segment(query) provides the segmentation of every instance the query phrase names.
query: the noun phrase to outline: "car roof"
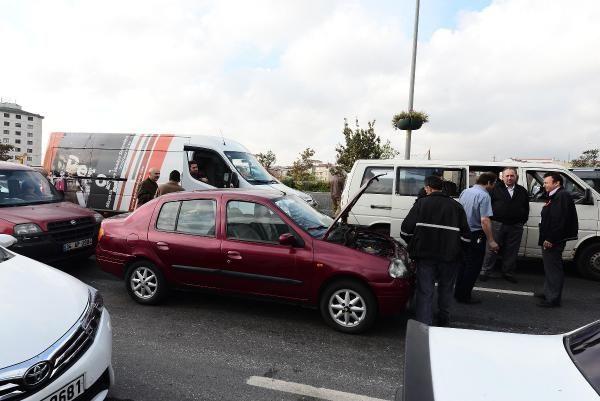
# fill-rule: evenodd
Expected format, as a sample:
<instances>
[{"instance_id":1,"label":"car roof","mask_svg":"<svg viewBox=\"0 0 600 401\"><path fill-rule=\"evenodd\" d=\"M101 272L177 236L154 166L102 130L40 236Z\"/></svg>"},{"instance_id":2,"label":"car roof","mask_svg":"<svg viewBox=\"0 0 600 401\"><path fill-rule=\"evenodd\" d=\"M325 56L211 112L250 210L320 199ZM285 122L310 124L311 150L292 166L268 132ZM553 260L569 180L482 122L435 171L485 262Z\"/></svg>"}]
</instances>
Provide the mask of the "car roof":
<instances>
[{"instance_id":1,"label":"car roof","mask_svg":"<svg viewBox=\"0 0 600 401\"><path fill-rule=\"evenodd\" d=\"M224 195L228 198L237 196L258 198L271 200L279 198L282 196L287 195L283 192L274 190L254 189L235 189L210 189L206 190L184 191L171 193L161 196L162 199L176 200L179 199L193 199L207 197L220 197Z\"/></svg>"},{"instance_id":2,"label":"car roof","mask_svg":"<svg viewBox=\"0 0 600 401\"><path fill-rule=\"evenodd\" d=\"M28 166L11 162L4 161L0 161L0 169L3 170L19 170L34 171L34 169Z\"/></svg>"},{"instance_id":3,"label":"car roof","mask_svg":"<svg viewBox=\"0 0 600 401\"><path fill-rule=\"evenodd\" d=\"M492 162L494 161L450 160L415 160L393 159L362 159L357 161L357 163L364 164L370 164L382 166L408 166L425 167L430 166L435 167L446 166L450 167L457 166L462 166L466 165L471 166L486 166L502 168L503 167L520 167L560 169L564 170L566 168L561 165L549 163L533 162L521 162L509 160Z\"/></svg>"}]
</instances>

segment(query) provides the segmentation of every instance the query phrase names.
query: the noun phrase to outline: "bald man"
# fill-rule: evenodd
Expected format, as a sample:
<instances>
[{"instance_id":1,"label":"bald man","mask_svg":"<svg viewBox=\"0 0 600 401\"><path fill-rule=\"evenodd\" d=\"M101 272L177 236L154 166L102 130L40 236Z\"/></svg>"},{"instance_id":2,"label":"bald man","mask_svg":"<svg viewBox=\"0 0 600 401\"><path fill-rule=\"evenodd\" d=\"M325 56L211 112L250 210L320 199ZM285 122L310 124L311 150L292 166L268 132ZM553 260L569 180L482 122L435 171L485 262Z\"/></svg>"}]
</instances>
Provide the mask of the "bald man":
<instances>
[{"instance_id":1,"label":"bald man","mask_svg":"<svg viewBox=\"0 0 600 401\"><path fill-rule=\"evenodd\" d=\"M158 186L157 182L160 177L160 171L155 168L150 168L148 173L148 177L142 182L138 190L137 195L137 207L141 207L140 206L155 198L157 192Z\"/></svg>"}]
</instances>

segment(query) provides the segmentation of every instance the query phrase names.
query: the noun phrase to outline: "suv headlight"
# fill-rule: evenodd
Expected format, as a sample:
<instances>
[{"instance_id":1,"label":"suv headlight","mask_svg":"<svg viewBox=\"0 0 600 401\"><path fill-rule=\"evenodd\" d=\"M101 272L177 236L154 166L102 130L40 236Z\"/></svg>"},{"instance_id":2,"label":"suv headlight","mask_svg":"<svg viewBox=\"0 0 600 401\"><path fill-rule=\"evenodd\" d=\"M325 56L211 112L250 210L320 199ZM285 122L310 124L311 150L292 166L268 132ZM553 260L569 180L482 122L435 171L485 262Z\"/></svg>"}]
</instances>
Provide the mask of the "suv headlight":
<instances>
[{"instance_id":1,"label":"suv headlight","mask_svg":"<svg viewBox=\"0 0 600 401\"><path fill-rule=\"evenodd\" d=\"M104 218L102 215L96 212L94 214L94 218L96 223L100 223Z\"/></svg>"},{"instance_id":2,"label":"suv headlight","mask_svg":"<svg viewBox=\"0 0 600 401\"><path fill-rule=\"evenodd\" d=\"M406 266L402 260L394 258L391 262L388 270L389 274L392 278L399 278L404 277L408 274L408 270Z\"/></svg>"},{"instance_id":3,"label":"suv headlight","mask_svg":"<svg viewBox=\"0 0 600 401\"><path fill-rule=\"evenodd\" d=\"M27 223L25 224L19 224L15 225L13 229L15 235L28 235L42 233L42 231L40 227L36 224L32 223Z\"/></svg>"}]
</instances>

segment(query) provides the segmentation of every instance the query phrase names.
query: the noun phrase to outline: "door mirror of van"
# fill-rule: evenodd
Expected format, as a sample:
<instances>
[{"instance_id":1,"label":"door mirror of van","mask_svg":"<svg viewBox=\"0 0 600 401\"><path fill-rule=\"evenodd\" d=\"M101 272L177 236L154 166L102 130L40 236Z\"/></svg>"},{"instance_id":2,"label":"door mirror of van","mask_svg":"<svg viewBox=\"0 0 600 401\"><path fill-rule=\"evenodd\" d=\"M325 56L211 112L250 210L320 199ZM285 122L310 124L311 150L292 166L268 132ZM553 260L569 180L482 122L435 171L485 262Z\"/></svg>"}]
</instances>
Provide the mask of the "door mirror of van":
<instances>
[{"instance_id":1,"label":"door mirror of van","mask_svg":"<svg viewBox=\"0 0 600 401\"><path fill-rule=\"evenodd\" d=\"M239 188L240 182L239 183L239 178L237 174L238 173L232 172L231 175L231 186L235 188Z\"/></svg>"},{"instance_id":2,"label":"door mirror of van","mask_svg":"<svg viewBox=\"0 0 600 401\"><path fill-rule=\"evenodd\" d=\"M593 199L592 192L590 188L585 188L585 192L584 196L579 203L581 204L588 205L593 205Z\"/></svg>"},{"instance_id":3,"label":"door mirror of van","mask_svg":"<svg viewBox=\"0 0 600 401\"><path fill-rule=\"evenodd\" d=\"M291 246L295 246L297 243L296 239L293 234L289 233L284 233L279 236L279 244L282 245Z\"/></svg>"},{"instance_id":4,"label":"door mirror of van","mask_svg":"<svg viewBox=\"0 0 600 401\"><path fill-rule=\"evenodd\" d=\"M0 234L0 246L7 248L15 244L18 240L14 237L12 235L4 234Z\"/></svg>"}]
</instances>

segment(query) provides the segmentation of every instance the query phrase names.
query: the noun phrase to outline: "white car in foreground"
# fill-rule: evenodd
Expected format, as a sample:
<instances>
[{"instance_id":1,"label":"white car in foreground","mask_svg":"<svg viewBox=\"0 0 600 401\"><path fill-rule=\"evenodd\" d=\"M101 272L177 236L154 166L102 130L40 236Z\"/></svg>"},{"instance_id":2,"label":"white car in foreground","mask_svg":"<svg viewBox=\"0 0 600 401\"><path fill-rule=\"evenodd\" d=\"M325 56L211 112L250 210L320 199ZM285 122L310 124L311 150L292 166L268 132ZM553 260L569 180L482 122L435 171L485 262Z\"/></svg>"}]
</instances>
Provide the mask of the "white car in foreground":
<instances>
[{"instance_id":1,"label":"white car in foreground","mask_svg":"<svg viewBox=\"0 0 600 401\"><path fill-rule=\"evenodd\" d=\"M553 401L583 401L600 400L600 320L569 333L558 335L532 335L432 327L410 320L407 327L403 395L397 394L396 400L413 401L508 401L531 401L536 400Z\"/></svg>"},{"instance_id":2,"label":"white car in foreground","mask_svg":"<svg viewBox=\"0 0 600 401\"><path fill-rule=\"evenodd\" d=\"M104 308L102 298L97 291L69 275L43 264L4 249L17 242L15 238L0 233L0 401L33 400L39 401L104 400L114 379L111 363L112 333L109 312Z\"/></svg>"}]
</instances>

